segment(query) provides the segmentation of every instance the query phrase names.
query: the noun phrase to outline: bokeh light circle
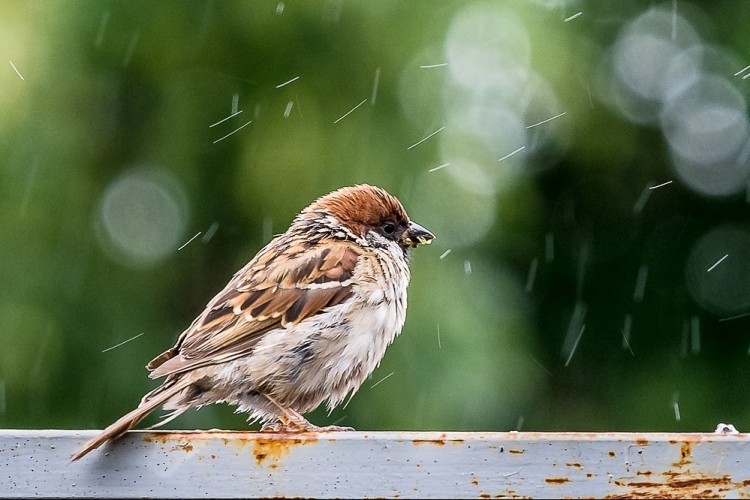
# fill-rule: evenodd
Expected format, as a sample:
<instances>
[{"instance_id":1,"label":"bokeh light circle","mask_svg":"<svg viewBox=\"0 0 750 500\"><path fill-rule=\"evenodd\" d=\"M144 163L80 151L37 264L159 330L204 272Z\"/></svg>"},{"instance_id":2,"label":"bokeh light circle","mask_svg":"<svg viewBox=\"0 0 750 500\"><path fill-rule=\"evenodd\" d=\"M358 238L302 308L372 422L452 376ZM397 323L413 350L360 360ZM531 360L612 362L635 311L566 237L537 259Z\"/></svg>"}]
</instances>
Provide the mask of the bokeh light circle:
<instances>
[{"instance_id":1,"label":"bokeh light circle","mask_svg":"<svg viewBox=\"0 0 750 500\"><path fill-rule=\"evenodd\" d=\"M511 11L488 4L476 4L468 7L456 15L452 22L445 42L448 66L453 79L465 87L481 91L485 85L504 80L514 75L518 68L528 68L530 63L531 47L530 37L522 21Z\"/></svg>"},{"instance_id":2,"label":"bokeh light circle","mask_svg":"<svg viewBox=\"0 0 750 500\"><path fill-rule=\"evenodd\" d=\"M701 236L692 248L686 264L686 278L689 291L696 302L707 311L720 315L732 315L741 314L750 310L750 226L743 224L726 224L713 229Z\"/></svg>"},{"instance_id":3,"label":"bokeh light circle","mask_svg":"<svg viewBox=\"0 0 750 500\"><path fill-rule=\"evenodd\" d=\"M745 188L750 170L748 145L750 128L746 114L746 102L741 93L725 78L713 74L695 79L693 83L672 96L665 106L661 116L662 129L673 154L674 167L680 177L689 187L702 194L716 196L732 195Z\"/></svg>"},{"instance_id":4,"label":"bokeh light circle","mask_svg":"<svg viewBox=\"0 0 750 500\"><path fill-rule=\"evenodd\" d=\"M426 217L419 218L417 214L429 214L430 230L439 236L440 244L448 248L468 247L485 238L495 222L496 201L495 195L490 192L478 192L470 187L471 181L466 179L457 182L455 178L478 173L473 165L465 172L449 173L447 169L461 169L462 165L456 164L434 172L424 173L416 180L410 202L410 213L414 213L416 219L421 220Z\"/></svg>"},{"instance_id":5,"label":"bokeh light circle","mask_svg":"<svg viewBox=\"0 0 750 500\"><path fill-rule=\"evenodd\" d=\"M176 251L184 234L188 213L186 196L180 183L165 170L154 167L137 167L128 170L112 181L102 195L97 214L100 242L108 255L119 262L134 268L151 267Z\"/></svg>"}]
</instances>

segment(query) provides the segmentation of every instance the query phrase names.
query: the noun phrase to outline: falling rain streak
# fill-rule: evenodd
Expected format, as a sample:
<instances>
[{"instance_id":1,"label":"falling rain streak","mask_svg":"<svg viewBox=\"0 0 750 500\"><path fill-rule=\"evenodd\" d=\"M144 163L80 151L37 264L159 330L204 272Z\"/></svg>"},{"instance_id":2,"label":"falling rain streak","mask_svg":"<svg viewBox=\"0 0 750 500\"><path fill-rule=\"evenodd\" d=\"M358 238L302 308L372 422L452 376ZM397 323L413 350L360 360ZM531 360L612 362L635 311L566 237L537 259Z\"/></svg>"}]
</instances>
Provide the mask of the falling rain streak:
<instances>
[{"instance_id":1,"label":"falling rain streak","mask_svg":"<svg viewBox=\"0 0 750 500\"><path fill-rule=\"evenodd\" d=\"M206 232L201 239L203 243L206 243L210 241L216 233L220 226L218 222L213 222L209 227Z\"/></svg>"},{"instance_id":2,"label":"falling rain streak","mask_svg":"<svg viewBox=\"0 0 750 500\"><path fill-rule=\"evenodd\" d=\"M678 400L678 393L675 393L672 400L672 405L674 413L675 420L676 422L680 422L681 418L679 405Z\"/></svg>"},{"instance_id":3,"label":"falling rain streak","mask_svg":"<svg viewBox=\"0 0 750 500\"><path fill-rule=\"evenodd\" d=\"M281 88L290 84L298 80L301 77L297 76L287 81L277 85L276 86L277 89Z\"/></svg>"},{"instance_id":4,"label":"falling rain streak","mask_svg":"<svg viewBox=\"0 0 750 500\"><path fill-rule=\"evenodd\" d=\"M352 113L366 102L367 102L367 99L365 99L362 101L353 108L337 119L333 122L335 124L339 122L345 118Z\"/></svg>"},{"instance_id":5,"label":"falling rain streak","mask_svg":"<svg viewBox=\"0 0 750 500\"><path fill-rule=\"evenodd\" d=\"M698 316L692 316L689 320L687 319L683 321L681 346L680 353L683 358L687 356L688 350L694 355L699 354L701 349L700 328L700 322Z\"/></svg>"},{"instance_id":6,"label":"falling rain streak","mask_svg":"<svg viewBox=\"0 0 750 500\"><path fill-rule=\"evenodd\" d=\"M502 161L522 151L527 147L524 145L509 153L497 159L498 162Z\"/></svg>"},{"instance_id":7,"label":"falling rain streak","mask_svg":"<svg viewBox=\"0 0 750 500\"><path fill-rule=\"evenodd\" d=\"M423 143L429 139L445 129L447 127L443 126L438 129L417 142L408 147L407 150L410 150L415 147Z\"/></svg>"},{"instance_id":8,"label":"falling rain streak","mask_svg":"<svg viewBox=\"0 0 750 500\"><path fill-rule=\"evenodd\" d=\"M727 254L722 257L715 263L710 267L707 269L707 273L711 271L724 261L728 256L728 254Z\"/></svg>"},{"instance_id":9,"label":"falling rain streak","mask_svg":"<svg viewBox=\"0 0 750 500\"><path fill-rule=\"evenodd\" d=\"M451 165L450 163L445 163L430 169L427 171L431 173L440 170Z\"/></svg>"},{"instance_id":10,"label":"falling rain streak","mask_svg":"<svg viewBox=\"0 0 750 500\"><path fill-rule=\"evenodd\" d=\"M220 138L212 142L215 144L231 136L240 130L252 123L252 120L251 120L231 132Z\"/></svg>"},{"instance_id":11,"label":"falling rain streak","mask_svg":"<svg viewBox=\"0 0 750 500\"><path fill-rule=\"evenodd\" d=\"M16 73L20 78L21 80L25 80L25 79L21 73L15 65L11 59L10 64Z\"/></svg>"},{"instance_id":12,"label":"falling rain streak","mask_svg":"<svg viewBox=\"0 0 750 500\"><path fill-rule=\"evenodd\" d=\"M587 306L584 302L580 301L576 303L576 304L570 320L566 335L563 343L562 354L566 359L565 366L568 366L577 348L585 328L584 322L587 310Z\"/></svg>"},{"instance_id":13,"label":"falling rain streak","mask_svg":"<svg viewBox=\"0 0 750 500\"><path fill-rule=\"evenodd\" d=\"M210 125L209 124L209 128L212 128L238 115L243 112L243 110L239 110L235 112L234 112L228 116Z\"/></svg>"},{"instance_id":14,"label":"falling rain streak","mask_svg":"<svg viewBox=\"0 0 750 500\"><path fill-rule=\"evenodd\" d=\"M718 321L722 322L727 321L731 321L743 318L750 316L750 313L742 313L744 314L740 314L729 317L721 318Z\"/></svg>"},{"instance_id":15,"label":"falling rain streak","mask_svg":"<svg viewBox=\"0 0 750 500\"><path fill-rule=\"evenodd\" d=\"M290 116L292 108L293 108L294 101L289 101L287 104L285 109L283 115L284 118L288 118Z\"/></svg>"},{"instance_id":16,"label":"falling rain streak","mask_svg":"<svg viewBox=\"0 0 750 500\"><path fill-rule=\"evenodd\" d=\"M630 343L632 324L632 315L628 313L625 317L621 331L622 337L622 348L628 350L634 357L634 353Z\"/></svg>"},{"instance_id":17,"label":"falling rain streak","mask_svg":"<svg viewBox=\"0 0 750 500\"><path fill-rule=\"evenodd\" d=\"M392 372L390 373L371 386L370 388L373 389L380 384L392 376L396 372Z\"/></svg>"},{"instance_id":18,"label":"falling rain streak","mask_svg":"<svg viewBox=\"0 0 750 500\"><path fill-rule=\"evenodd\" d=\"M534 258L531 262L528 273L526 283L526 292L528 293L532 291L536 277L539 262L539 258Z\"/></svg>"},{"instance_id":19,"label":"falling rain streak","mask_svg":"<svg viewBox=\"0 0 750 500\"><path fill-rule=\"evenodd\" d=\"M119 347L136 339L140 337L146 333L144 332L143 332L139 334L126 340L108 348L103 349L101 352L104 353Z\"/></svg>"},{"instance_id":20,"label":"falling rain streak","mask_svg":"<svg viewBox=\"0 0 750 500\"><path fill-rule=\"evenodd\" d=\"M31 167L28 175L28 179L24 188L23 196L20 209L20 218L23 219L25 218L27 211L31 198L33 187L36 180L39 163L39 157L37 156L34 161Z\"/></svg>"},{"instance_id":21,"label":"falling rain streak","mask_svg":"<svg viewBox=\"0 0 750 500\"><path fill-rule=\"evenodd\" d=\"M637 276L636 281L633 297L633 300L637 303L642 302L644 297L647 279L648 277L648 268L645 264L640 266Z\"/></svg>"},{"instance_id":22,"label":"falling rain streak","mask_svg":"<svg viewBox=\"0 0 750 500\"><path fill-rule=\"evenodd\" d=\"M567 367L571 361L579 344L579 342L584 332L586 324L582 325L582 326L569 354L564 366Z\"/></svg>"},{"instance_id":23,"label":"falling rain streak","mask_svg":"<svg viewBox=\"0 0 750 500\"><path fill-rule=\"evenodd\" d=\"M380 67L378 67L375 72L374 76L373 87L371 97L371 105L375 107L378 92L379 88L380 76Z\"/></svg>"},{"instance_id":24,"label":"falling rain streak","mask_svg":"<svg viewBox=\"0 0 750 500\"><path fill-rule=\"evenodd\" d=\"M131 39L122 62L122 67L126 68L130 63L134 53L140 37L140 32L136 30L131 37Z\"/></svg>"},{"instance_id":25,"label":"falling rain streak","mask_svg":"<svg viewBox=\"0 0 750 500\"><path fill-rule=\"evenodd\" d=\"M95 40L93 45L97 48L101 47L104 37L106 29L111 13L110 11L105 11L102 16Z\"/></svg>"},{"instance_id":26,"label":"falling rain streak","mask_svg":"<svg viewBox=\"0 0 750 500\"><path fill-rule=\"evenodd\" d=\"M552 121L561 117L565 115L566 113L567 112L563 112L556 115L531 125L526 126L526 129L529 129L534 128Z\"/></svg>"},{"instance_id":27,"label":"falling rain streak","mask_svg":"<svg viewBox=\"0 0 750 500\"><path fill-rule=\"evenodd\" d=\"M640 213L645 206L651 194L652 183L649 182L642 192L635 204L632 210L636 213Z\"/></svg>"},{"instance_id":28,"label":"falling rain streak","mask_svg":"<svg viewBox=\"0 0 750 500\"><path fill-rule=\"evenodd\" d=\"M660 188L667 185L671 184L673 181L670 180L661 184L649 187L648 189L652 190Z\"/></svg>"},{"instance_id":29,"label":"falling rain streak","mask_svg":"<svg viewBox=\"0 0 750 500\"><path fill-rule=\"evenodd\" d=\"M553 262L554 258L554 235L550 232L545 235L545 263L549 263Z\"/></svg>"},{"instance_id":30,"label":"falling rain streak","mask_svg":"<svg viewBox=\"0 0 750 500\"><path fill-rule=\"evenodd\" d=\"M693 316L691 319L691 329L690 327L691 335L691 352L694 354L699 354L701 349L700 326L700 322L698 316Z\"/></svg>"},{"instance_id":31,"label":"falling rain streak","mask_svg":"<svg viewBox=\"0 0 750 500\"><path fill-rule=\"evenodd\" d=\"M177 250L179 251L183 249L187 246L199 236L203 233L200 231L197 233L191 238L186 242L180 246Z\"/></svg>"}]
</instances>

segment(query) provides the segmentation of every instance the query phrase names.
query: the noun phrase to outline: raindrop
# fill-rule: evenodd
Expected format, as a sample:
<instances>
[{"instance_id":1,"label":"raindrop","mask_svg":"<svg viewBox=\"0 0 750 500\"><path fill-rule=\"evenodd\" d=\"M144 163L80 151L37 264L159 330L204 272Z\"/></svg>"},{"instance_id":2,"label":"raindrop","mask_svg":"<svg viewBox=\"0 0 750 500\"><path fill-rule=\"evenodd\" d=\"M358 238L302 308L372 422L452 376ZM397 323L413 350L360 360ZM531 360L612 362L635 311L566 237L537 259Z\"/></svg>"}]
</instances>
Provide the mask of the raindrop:
<instances>
[{"instance_id":1,"label":"raindrop","mask_svg":"<svg viewBox=\"0 0 750 500\"><path fill-rule=\"evenodd\" d=\"M645 289L648 276L648 267L644 264L640 266L636 280L635 290L634 291L633 300L638 303L642 301L645 293Z\"/></svg>"},{"instance_id":2,"label":"raindrop","mask_svg":"<svg viewBox=\"0 0 750 500\"><path fill-rule=\"evenodd\" d=\"M201 239L203 243L206 243L212 239L219 227L220 226L218 222L213 222L209 227L206 232Z\"/></svg>"},{"instance_id":3,"label":"raindrop","mask_svg":"<svg viewBox=\"0 0 750 500\"><path fill-rule=\"evenodd\" d=\"M585 328L584 322L587 310L587 306L583 301L578 301L576 304L570 320L566 335L563 343L562 352L563 357L566 358L565 366L567 367L571 360L576 350Z\"/></svg>"},{"instance_id":4,"label":"raindrop","mask_svg":"<svg viewBox=\"0 0 750 500\"><path fill-rule=\"evenodd\" d=\"M632 315L628 313L625 317L622 329L621 331L623 339L622 344L622 348L628 350L634 357L634 353L631 347L630 343L632 324Z\"/></svg>"},{"instance_id":5,"label":"raindrop","mask_svg":"<svg viewBox=\"0 0 750 500\"><path fill-rule=\"evenodd\" d=\"M551 263L554 259L554 234L550 232L545 235L545 263Z\"/></svg>"},{"instance_id":6,"label":"raindrop","mask_svg":"<svg viewBox=\"0 0 750 500\"><path fill-rule=\"evenodd\" d=\"M534 258L531 263L529 269L527 277L526 286L526 292L528 293L532 291L536 277L539 262L539 258Z\"/></svg>"},{"instance_id":7,"label":"raindrop","mask_svg":"<svg viewBox=\"0 0 750 500\"><path fill-rule=\"evenodd\" d=\"M140 31L135 31L131 37L131 39L126 51L124 58L123 57L122 67L126 68L130 63L134 53L140 37Z\"/></svg>"}]
</instances>

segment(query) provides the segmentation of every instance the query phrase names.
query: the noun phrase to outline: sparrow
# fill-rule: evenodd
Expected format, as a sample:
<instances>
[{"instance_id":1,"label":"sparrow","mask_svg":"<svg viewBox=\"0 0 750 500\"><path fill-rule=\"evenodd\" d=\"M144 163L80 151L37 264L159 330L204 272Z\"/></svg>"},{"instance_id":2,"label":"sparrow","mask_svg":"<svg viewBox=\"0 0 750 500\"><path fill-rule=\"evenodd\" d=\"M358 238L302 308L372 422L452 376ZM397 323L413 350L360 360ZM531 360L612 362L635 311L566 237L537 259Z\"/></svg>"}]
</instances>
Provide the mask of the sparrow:
<instances>
[{"instance_id":1,"label":"sparrow","mask_svg":"<svg viewBox=\"0 0 750 500\"><path fill-rule=\"evenodd\" d=\"M113 423L74 453L70 460L77 460L104 443L122 435L160 406L169 412L155 427L165 424L187 410L217 403L237 405L236 412L249 413L248 422L262 422L262 431L293 432L354 430L337 426L317 427L302 416L326 401L329 411L355 392L379 364L386 350L404 326L407 304L407 287L410 281L409 250L432 242L434 235L410 219L399 200L381 188L364 184L341 188L315 200L295 217L287 231L273 239L228 282L177 340L176 345L146 364L151 379L164 378L162 383L143 397L138 407Z\"/></svg>"}]
</instances>

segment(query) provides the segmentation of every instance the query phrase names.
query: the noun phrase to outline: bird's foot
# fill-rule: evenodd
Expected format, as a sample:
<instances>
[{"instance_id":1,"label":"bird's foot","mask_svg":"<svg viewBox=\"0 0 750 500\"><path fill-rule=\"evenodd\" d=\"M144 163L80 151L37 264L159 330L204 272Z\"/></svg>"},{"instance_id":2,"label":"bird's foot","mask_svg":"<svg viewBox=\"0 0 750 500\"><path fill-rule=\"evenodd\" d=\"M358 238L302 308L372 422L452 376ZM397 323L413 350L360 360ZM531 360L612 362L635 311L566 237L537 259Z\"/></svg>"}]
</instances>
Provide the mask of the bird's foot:
<instances>
[{"instance_id":1,"label":"bird's foot","mask_svg":"<svg viewBox=\"0 0 750 500\"><path fill-rule=\"evenodd\" d=\"M293 422L277 422L263 425L260 432L289 433L324 432L335 432L354 431L354 429L350 427L345 427L332 425L328 426L317 426L305 420L304 422L297 421Z\"/></svg>"}]
</instances>

